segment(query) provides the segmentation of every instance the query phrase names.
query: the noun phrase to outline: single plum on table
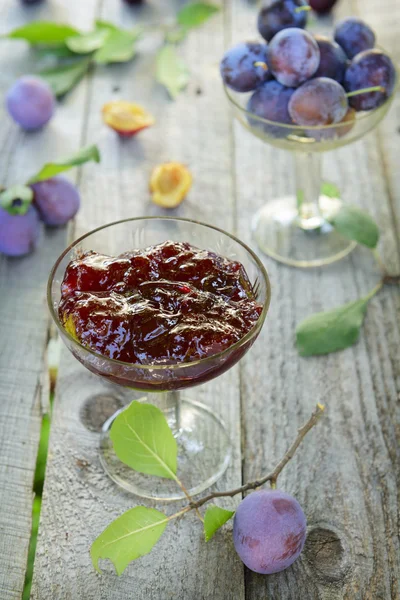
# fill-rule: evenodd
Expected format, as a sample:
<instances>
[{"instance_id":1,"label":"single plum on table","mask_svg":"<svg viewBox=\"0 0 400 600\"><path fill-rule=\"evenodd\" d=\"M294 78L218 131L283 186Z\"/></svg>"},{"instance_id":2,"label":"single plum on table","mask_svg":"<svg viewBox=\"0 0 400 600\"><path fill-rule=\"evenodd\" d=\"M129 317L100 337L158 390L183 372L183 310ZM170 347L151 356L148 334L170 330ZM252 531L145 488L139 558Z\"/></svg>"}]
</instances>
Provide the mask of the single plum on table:
<instances>
[{"instance_id":1,"label":"single plum on table","mask_svg":"<svg viewBox=\"0 0 400 600\"><path fill-rule=\"evenodd\" d=\"M73 218L79 209L80 205L80 196L76 187L69 181L62 177L58 176L47 180L36 183L31 186L34 193L34 202L44 223L51 226L63 225Z\"/></svg>"},{"instance_id":2,"label":"single plum on table","mask_svg":"<svg viewBox=\"0 0 400 600\"><path fill-rule=\"evenodd\" d=\"M320 52L316 40L307 32L301 29L295 28L289 28L283 30L274 36L267 48L267 63L271 72L280 83L288 87L297 87L305 81L313 76L319 67L320 59Z\"/></svg>"},{"instance_id":3,"label":"single plum on table","mask_svg":"<svg viewBox=\"0 0 400 600\"><path fill-rule=\"evenodd\" d=\"M263 119L286 125L294 124L288 110L288 103L295 90L292 88L288 88L273 80L266 83L256 90L250 98L247 107L247 111ZM250 125L261 130L267 134L277 138L281 138L285 137L291 133L291 129L283 126L270 124L247 115Z\"/></svg>"},{"instance_id":4,"label":"single plum on table","mask_svg":"<svg viewBox=\"0 0 400 600\"><path fill-rule=\"evenodd\" d=\"M55 109L55 98L51 89L45 81L38 77L30 76L24 76L17 80L9 90L6 97L6 103L8 111L13 120L25 130L29 131L41 128L51 119Z\"/></svg>"},{"instance_id":5,"label":"single plum on table","mask_svg":"<svg viewBox=\"0 0 400 600\"><path fill-rule=\"evenodd\" d=\"M299 125L304 126L322 126L329 125L340 122L345 116L348 110L348 101L345 90L340 84L332 79L321 77L306 82L294 92L289 102L289 112L294 122Z\"/></svg>"},{"instance_id":6,"label":"single plum on table","mask_svg":"<svg viewBox=\"0 0 400 600\"><path fill-rule=\"evenodd\" d=\"M246 92L251 91L270 78L266 63L266 45L261 43L253 42L248 42L244 43L240 43L228 50L223 57L220 66L220 71L222 79L226 86L238 92Z\"/></svg>"},{"instance_id":7,"label":"single plum on table","mask_svg":"<svg viewBox=\"0 0 400 600\"><path fill-rule=\"evenodd\" d=\"M279 572L289 567L299 556L303 548L306 537L306 520L303 510L295 498L280 490L263 490L250 493L239 505L234 516L233 534L234 546L243 563L252 571L263 574L270 574Z\"/></svg>"},{"instance_id":8,"label":"single plum on table","mask_svg":"<svg viewBox=\"0 0 400 600\"><path fill-rule=\"evenodd\" d=\"M349 103L356 111L368 111L379 107L392 95L396 80L396 71L393 63L390 57L378 49L373 49L362 52L355 57L346 71L344 79L344 87L348 93L376 86L381 86L382 91L368 92L349 97Z\"/></svg>"},{"instance_id":9,"label":"single plum on table","mask_svg":"<svg viewBox=\"0 0 400 600\"><path fill-rule=\"evenodd\" d=\"M40 232L40 220L37 210L31 205L25 215L12 215L7 211L0 207L0 253L10 256L22 256L27 254L34 250L37 244Z\"/></svg>"},{"instance_id":10,"label":"single plum on table","mask_svg":"<svg viewBox=\"0 0 400 600\"><path fill-rule=\"evenodd\" d=\"M322 35L314 35L319 48L320 54L320 63L314 77L327 77L335 80L340 83L343 81L344 76L348 63L348 59L343 49L337 43Z\"/></svg>"},{"instance_id":11,"label":"single plum on table","mask_svg":"<svg viewBox=\"0 0 400 600\"><path fill-rule=\"evenodd\" d=\"M334 33L334 39L343 49L349 58L351 59L360 52L373 48L375 44L375 32L363 21L356 17L350 17L343 20L336 25Z\"/></svg>"},{"instance_id":12,"label":"single plum on table","mask_svg":"<svg viewBox=\"0 0 400 600\"><path fill-rule=\"evenodd\" d=\"M310 5L313 10L320 14L324 14L331 11L331 10L337 1L338 0L309 0Z\"/></svg>"},{"instance_id":13,"label":"single plum on table","mask_svg":"<svg viewBox=\"0 0 400 600\"><path fill-rule=\"evenodd\" d=\"M307 0L270 0L259 12L257 24L259 32L266 41L270 41L279 31L290 27L305 28L307 23L308 5Z\"/></svg>"}]
</instances>

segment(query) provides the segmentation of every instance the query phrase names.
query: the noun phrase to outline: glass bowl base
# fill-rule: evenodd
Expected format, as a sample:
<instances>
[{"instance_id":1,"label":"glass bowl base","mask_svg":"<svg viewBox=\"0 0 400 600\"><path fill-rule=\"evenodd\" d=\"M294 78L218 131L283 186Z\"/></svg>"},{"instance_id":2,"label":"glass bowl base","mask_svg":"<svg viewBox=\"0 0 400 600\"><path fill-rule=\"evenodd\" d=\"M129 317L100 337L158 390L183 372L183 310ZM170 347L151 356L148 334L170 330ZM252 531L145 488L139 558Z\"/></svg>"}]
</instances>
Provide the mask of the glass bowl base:
<instances>
[{"instance_id":1,"label":"glass bowl base","mask_svg":"<svg viewBox=\"0 0 400 600\"><path fill-rule=\"evenodd\" d=\"M338 261L348 255L355 248L356 243L345 238L336 231L326 219L337 209L341 201L338 199L321 196L319 200L320 216L311 217L307 219L300 220L294 196L287 196L268 203L255 214L253 221L253 232L254 238L262 252L280 262L291 266L305 268L322 266ZM303 205L303 211L307 209L307 205ZM314 209L310 204L310 212Z\"/></svg>"},{"instance_id":2,"label":"glass bowl base","mask_svg":"<svg viewBox=\"0 0 400 600\"><path fill-rule=\"evenodd\" d=\"M201 493L217 481L227 469L231 458L231 444L225 425L209 408L197 402L185 398L181 398L178 409L173 407L163 410L165 416L175 436L178 446L178 466L177 475L191 496ZM182 500L185 496L175 481L139 473L122 463L115 454L109 432L113 421L121 410L111 416L103 426L100 442L100 458L102 466L111 479L126 491L145 498L165 501ZM140 401L147 401L146 397Z\"/></svg>"}]
</instances>

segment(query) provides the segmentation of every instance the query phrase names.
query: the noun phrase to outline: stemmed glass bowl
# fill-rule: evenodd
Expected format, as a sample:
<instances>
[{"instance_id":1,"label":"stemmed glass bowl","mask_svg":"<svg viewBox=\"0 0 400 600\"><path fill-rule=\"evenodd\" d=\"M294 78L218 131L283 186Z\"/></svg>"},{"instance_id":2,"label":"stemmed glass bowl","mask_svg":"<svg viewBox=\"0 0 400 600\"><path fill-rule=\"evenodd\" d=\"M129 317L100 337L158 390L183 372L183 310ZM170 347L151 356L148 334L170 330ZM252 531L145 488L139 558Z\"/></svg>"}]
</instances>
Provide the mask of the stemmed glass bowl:
<instances>
[{"instance_id":1,"label":"stemmed glass bowl","mask_svg":"<svg viewBox=\"0 0 400 600\"><path fill-rule=\"evenodd\" d=\"M130 219L109 224L86 234L70 245L61 255L51 271L48 286L48 302L51 314L65 344L76 358L90 371L115 384L145 392L142 400L156 405L163 410L178 443L178 475L191 495L200 493L214 483L225 471L230 461L231 449L229 434L223 422L210 408L190 398L180 396L180 391L206 382L225 372L241 359L255 341L262 327L268 310L270 298L270 282L264 266L254 252L238 239L218 228L191 220L172 218L144 217ZM242 339L223 351L203 359L191 362L172 364L138 364L126 363L103 356L84 346L65 329L58 313L58 307L61 296L61 285L68 263L90 250L115 257L130 250L156 245L167 240L189 243L199 248L211 251L241 263L245 268L257 300L262 306L260 317L253 327ZM104 424L100 445L101 463L110 477L124 489L143 497L168 500L174 500L183 497L174 482L137 473L118 460L108 434L117 413Z\"/></svg>"},{"instance_id":2,"label":"stemmed glass bowl","mask_svg":"<svg viewBox=\"0 0 400 600\"><path fill-rule=\"evenodd\" d=\"M377 126L389 110L397 87L382 105L372 111L349 114L345 121L333 125L304 127L270 121L247 111L248 101L252 93L237 93L224 85L225 92L237 120L251 133L263 141L279 149L291 151L294 159L295 193L269 202L259 210L253 219L252 225L255 239L259 247L264 253L281 262L296 267L314 267L329 264L341 259L351 252L356 244L339 234L329 222L341 206L341 199L321 194L321 153L355 142ZM400 80L397 73L396 84Z\"/></svg>"}]
</instances>

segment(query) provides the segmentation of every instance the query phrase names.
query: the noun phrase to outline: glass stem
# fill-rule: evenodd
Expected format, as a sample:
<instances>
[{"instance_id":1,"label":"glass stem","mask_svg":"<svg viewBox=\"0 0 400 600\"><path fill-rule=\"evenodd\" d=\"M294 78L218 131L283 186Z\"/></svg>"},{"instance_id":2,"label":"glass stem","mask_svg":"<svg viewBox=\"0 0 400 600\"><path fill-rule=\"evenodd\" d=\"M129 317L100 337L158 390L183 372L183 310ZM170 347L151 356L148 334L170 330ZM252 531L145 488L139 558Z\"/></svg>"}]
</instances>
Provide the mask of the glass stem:
<instances>
[{"instance_id":1,"label":"glass stem","mask_svg":"<svg viewBox=\"0 0 400 600\"><path fill-rule=\"evenodd\" d=\"M324 224L324 219L321 213L319 205L319 201L321 182L321 154L317 152L310 153L300 152L294 152L296 185L296 193L298 212L298 223L301 228L308 231L318 229Z\"/></svg>"},{"instance_id":2,"label":"glass stem","mask_svg":"<svg viewBox=\"0 0 400 600\"><path fill-rule=\"evenodd\" d=\"M157 395L155 404L164 412L168 422L168 424L174 433L180 432L181 424L181 399L179 391L167 391Z\"/></svg>"}]
</instances>

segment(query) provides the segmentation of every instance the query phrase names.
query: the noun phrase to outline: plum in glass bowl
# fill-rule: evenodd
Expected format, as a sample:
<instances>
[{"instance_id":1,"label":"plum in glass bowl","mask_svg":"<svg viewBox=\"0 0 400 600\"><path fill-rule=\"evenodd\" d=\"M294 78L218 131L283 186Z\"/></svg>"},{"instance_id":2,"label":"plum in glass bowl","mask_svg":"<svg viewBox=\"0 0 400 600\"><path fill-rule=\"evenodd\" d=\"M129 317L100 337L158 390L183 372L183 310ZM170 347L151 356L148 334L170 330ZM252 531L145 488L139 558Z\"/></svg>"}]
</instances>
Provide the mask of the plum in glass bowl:
<instances>
[{"instance_id":1,"label":"plum in glass bowl","mask_svg":"<svg viewBox=\"0 0 400 600\"><path fill-rule=\"evenodd\" d=\"M254 343L264 323L270 300L270 283L264 267L253 251L233 236L215 227L184 219L142 217L109 224L81 237L61 254L50 275L48 289L49 308L66 346L87 369L112 383L144 392L143 400L159 406L164 412L178 442L179 474L191 494L199 493L214 483L225 471L229 463L231 450L228 433L221 419L208 408L190 397L181 397L180 391L206 382L222 374L238 362ZM182 498L173 482L155 479L132 470L121 463L113 450L109 432L116 414L104 424L100 447L100 460L109 476L123 488L140 496L167 500Z\"/></svg>"}]
</instances>

